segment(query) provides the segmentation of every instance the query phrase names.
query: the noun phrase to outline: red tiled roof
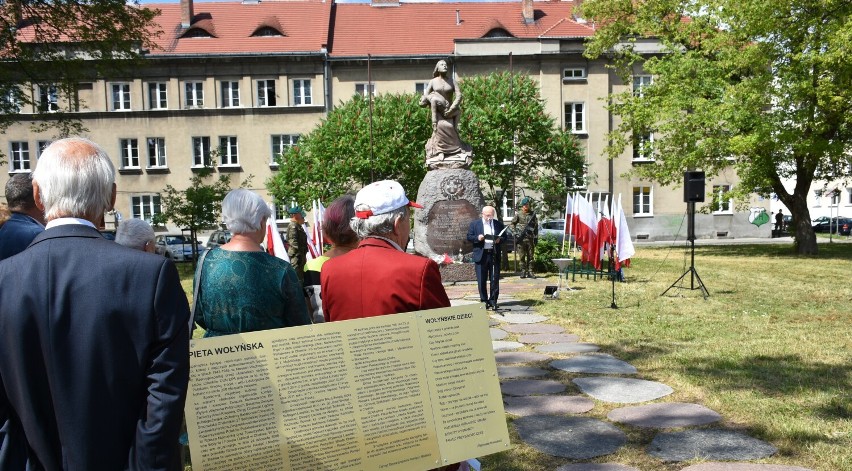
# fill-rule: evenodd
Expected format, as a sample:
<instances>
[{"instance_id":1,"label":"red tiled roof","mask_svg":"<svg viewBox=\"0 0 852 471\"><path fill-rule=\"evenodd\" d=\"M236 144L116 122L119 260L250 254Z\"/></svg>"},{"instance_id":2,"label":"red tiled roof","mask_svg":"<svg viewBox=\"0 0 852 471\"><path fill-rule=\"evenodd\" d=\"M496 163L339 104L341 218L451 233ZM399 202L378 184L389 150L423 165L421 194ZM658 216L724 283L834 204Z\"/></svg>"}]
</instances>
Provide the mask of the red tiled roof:
<instances>
[{"instance_id":1,"label":"red tiled roof","mask_svg":"<svg viewBox=\"0 0 852 471\"><path fill-rule=\"evenodd\" d=\"M510 2L478 3L403 3L396 7L374 7L367 4L336 4L331 57L398 55L402 56L451 54L455 51L454 41L461 39L479 39L495 28L503 28L515 38L533 39L538 38L586 37L594 35L591 25L577 23L572 17L574 2L546 1L536 1L533 5L536 21L530 25L523 22L521 1ZM461 22L457 25L457 11Z\"/></svg>"},{"instance_id":2,"label":"red tiled roof","mask_svg":"<svg viewBox=\"0 0 852 471\"><path fill-rule=\"evenodd\" d=\"M145 6L161 10L161 15L155 19L163 33L155 42L158 47L150 51L150 56L213 54L249 54L318 52L327 44L330 19L331 1L291 1L287 2L261 2L253 4L230 2L194 2L194 22L191 27L200 27L216 37L180 38L188 30L181 27L181 4L146 4ZM250 36L261 26L272 26L286 36Z\"/></svg>"}]
</instances>

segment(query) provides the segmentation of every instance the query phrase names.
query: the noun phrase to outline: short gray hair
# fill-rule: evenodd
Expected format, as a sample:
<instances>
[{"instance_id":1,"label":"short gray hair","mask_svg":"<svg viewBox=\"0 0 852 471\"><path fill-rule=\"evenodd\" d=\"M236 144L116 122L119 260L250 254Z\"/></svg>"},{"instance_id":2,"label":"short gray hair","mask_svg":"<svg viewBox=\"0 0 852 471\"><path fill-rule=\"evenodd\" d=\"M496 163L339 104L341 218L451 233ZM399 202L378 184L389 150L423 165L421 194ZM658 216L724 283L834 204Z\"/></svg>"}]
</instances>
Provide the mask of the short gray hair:
<instances>
[{"instance_id":1,"label":"short gray hair","mask_svg":"<svg viewBox=\"0 0 852 471\"><path fill-rule=\"evenodd\" d=\"M408 206L403 206L387 213L371 216L365 219L361 219L357 217L353 218L350 223L351 227L360 240L370 236L386 236L393 233L395 221L400 218L406 218L410 217L410 210ZM360 205L354 208L357 211L363 211L370 208Z\"/></svg>"},{"instance_id":2,"label":"short gray hair","mask_svg":"<svg viewBox=\"0 0 852 471\"><path fill-rule=\"evenodd\" d=\"M116 232L115 242L121 245L135 249L144 250L146 243L153 243L155 232L149 223L140 219L132 218L121 221Z\"/></svg>"},{"instance_id":3,"label":"short gray hair","mask_svg":"<svg viewBox=\"0 0 852 471\"><path fill-rule=\"evenodd\" d=\"M87 139L75 137L58 140L49 145L42 153L33 174L33 180L40 188L40 200L44 207L45 218L49 220L61 217L73 217L84 218L99 217L112 208L112 197L115 178L115 169L107 153L97 144Z\"/></svg>"},{"instance_id":4,"label":"short gray hair","mask_svg":"<svg viewBox=\"0 0 852 471\"><path fill-rule=\"evenodd\" d=\"M226 195L222 202L222 218L228 229L234 234L241 234L256 231L260 229L264 218L268 218L272 216L272 211L259 195L247 189L240 188L231 191Z\"/></svg>"}]
</instances>

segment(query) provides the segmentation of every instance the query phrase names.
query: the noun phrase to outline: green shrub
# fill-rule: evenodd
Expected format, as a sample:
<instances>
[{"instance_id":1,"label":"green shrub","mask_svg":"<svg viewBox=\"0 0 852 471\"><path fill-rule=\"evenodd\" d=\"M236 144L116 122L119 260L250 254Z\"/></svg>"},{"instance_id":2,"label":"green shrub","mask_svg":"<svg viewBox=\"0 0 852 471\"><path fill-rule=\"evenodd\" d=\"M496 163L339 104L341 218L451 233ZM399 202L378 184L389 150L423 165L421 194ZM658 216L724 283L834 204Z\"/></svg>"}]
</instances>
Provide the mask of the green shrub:
<instances>
[{"instance_id":1,"label":"green shrub","mask_svg":"<svg viewBox=\"0 0 852 471\"><path fill-rule=\"evenodd\" d=\"M557 268L552 259L561 257L561 251L562 245L556 236L548 234L539 238L534 253L534 257L533 270L539 273L557 272Z\"/></svg>"}]
</instances>

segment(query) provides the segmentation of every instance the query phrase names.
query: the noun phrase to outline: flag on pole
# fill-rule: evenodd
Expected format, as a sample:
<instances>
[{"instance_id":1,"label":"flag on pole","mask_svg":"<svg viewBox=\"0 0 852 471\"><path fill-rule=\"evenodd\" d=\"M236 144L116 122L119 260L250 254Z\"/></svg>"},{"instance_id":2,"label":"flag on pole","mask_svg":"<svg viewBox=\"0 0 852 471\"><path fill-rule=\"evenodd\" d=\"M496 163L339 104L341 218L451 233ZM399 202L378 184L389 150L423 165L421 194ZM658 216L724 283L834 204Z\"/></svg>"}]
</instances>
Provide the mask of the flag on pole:
<instances>
[{"instance_id":1,"label":"flag on pole","mask_svg":"<svg viewBox=\"0 0 852 471\"><path fill-rule=\"evenodd\" d=\"M308 250L306 254L306 260L311 260L316 258L320 256L319 251L315 243L313 238L312 231L308 229L307 223L303 223L301 227L304 232L305 232L307 241L307 246Z\"/></svg>"},{"instance_id":2,"label":"flag on pole","mask_svg":"<svg viewBox=\"0 0 852 471\"><path fill-rule=\"evenodd\" d=\"M597 240L597 231L598 221L597 215L592 205L582 195L578 195L577 213L575 216L576 221L575 232L575 236L577 243L583 249L582 261L591 262L595 268L600 268L600 261Z\"/></svg>"},{"instance_id":3,"label":"flag on pole","mask_svg":"<svg viewBox=\"0 0 852 471\"><path fill-rule=\"evenodd\" d=\"M322 229L322 226L324 219L325 208L319 199L313 201L313 212L312 212L314 221L313 228L313 240L320 256L324 253L324 237Z\"/></svg>"},{"instance_id":4,"label":"flag on pole","mask_svg":"<svg viewBox=\"0 0 852 471\"><path fill-rule=\"evenodd\" d=\"M270 204L273 216L267 219L266 226L266 249L269 254L286 261L290 263L290 260L279 232L275 223L275 206Z\"/></svg>"},{"instance_id":5,"label":"flag on pole","mask_svg":"<svg viewBox=\"0 0 852 471\"><path fill-rule=\"evenodd\" d=\"M630 259L635 253L635 249L630 236L629 229L622 205L621 196L619 193L619 197L617 210L618 214L613 219L614 223L617 228L616 239L616 252L617 256L616 263L616 269L620 268L622 263L625 267L630 267Z\"/></svg>"},{"instance_id":6,"label":"flag on pole","mask_svg":"<svg viewBox=\"0 0 852 471\"><path fill-rule=\"evenodd\" d=\"M608 194L603 201L599 201L599 206L600 216L597 229L599 256L603 257L606 244L614 245L614 240L612 231L613 227L612 220L608 203L609 203Z\"/></svg>"},{"instance_id":7,"label":"flag on pole","mask_svg":"<svg viewBox=\"0 0 852 471\"><path fill-rule=\"evenodd\" d=\"M563 236L562 253L564 254L565 250L565 246L566 240L568 241L569 249L571 248L570 239L572 227L574 210L574 202L570 192L566 194L565 216L564 223Z\"/></svg>"}]
</instances>

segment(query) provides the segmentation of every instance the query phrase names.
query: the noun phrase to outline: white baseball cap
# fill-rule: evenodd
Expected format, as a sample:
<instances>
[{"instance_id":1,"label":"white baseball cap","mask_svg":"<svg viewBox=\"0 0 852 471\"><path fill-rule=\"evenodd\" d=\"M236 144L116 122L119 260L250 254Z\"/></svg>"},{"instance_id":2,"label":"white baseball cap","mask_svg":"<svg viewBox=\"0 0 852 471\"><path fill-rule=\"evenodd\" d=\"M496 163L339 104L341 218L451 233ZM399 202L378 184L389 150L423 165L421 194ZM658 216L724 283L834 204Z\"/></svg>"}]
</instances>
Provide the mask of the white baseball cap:
<instances>
[{"instance_id":1,"label":"white baseball cap","mask_svg":"<svg viewBox=\"0 0 852 471\"><path fill-rule=\"evenodd\" d=\"M423 208L423 206L414 202L409 200L406 196L403 188L397 181L389 180L384 180L369 184L363 188L357 193L354 204L356 211L356 216L360 219L366 219L371 216L384 214L402 207L407 206L417 208ZM369 209L360 211L356 208L367 206Z\"/></svg>"}]
</instances>

